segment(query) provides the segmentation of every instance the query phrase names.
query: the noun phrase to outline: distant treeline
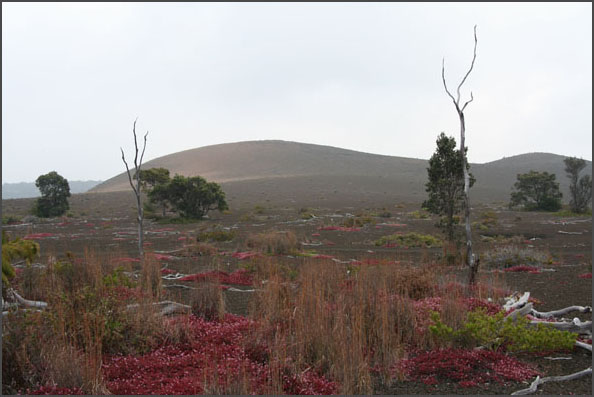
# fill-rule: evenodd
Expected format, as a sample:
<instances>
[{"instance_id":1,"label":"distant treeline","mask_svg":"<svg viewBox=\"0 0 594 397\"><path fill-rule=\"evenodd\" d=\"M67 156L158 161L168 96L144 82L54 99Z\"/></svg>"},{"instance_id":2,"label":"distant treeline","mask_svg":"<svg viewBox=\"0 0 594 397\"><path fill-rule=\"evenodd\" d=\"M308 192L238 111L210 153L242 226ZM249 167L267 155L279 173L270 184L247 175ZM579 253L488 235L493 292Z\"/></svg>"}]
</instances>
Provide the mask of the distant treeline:
<instances>
[{"instance_id":1,"label":"distant treeline","mask_svg":"<svg viewBox=\"0 0 594 397\"><path fill-rule=\"evenodd\" d=\"M41 195L34 182L22 182L18 183L2 183L2 199L26 198L35 197L40 197ZM90 180L88 181L69 181L70 191L73 194L86 192L103 181L98 181Z\"/></svg>"}]
</instances>

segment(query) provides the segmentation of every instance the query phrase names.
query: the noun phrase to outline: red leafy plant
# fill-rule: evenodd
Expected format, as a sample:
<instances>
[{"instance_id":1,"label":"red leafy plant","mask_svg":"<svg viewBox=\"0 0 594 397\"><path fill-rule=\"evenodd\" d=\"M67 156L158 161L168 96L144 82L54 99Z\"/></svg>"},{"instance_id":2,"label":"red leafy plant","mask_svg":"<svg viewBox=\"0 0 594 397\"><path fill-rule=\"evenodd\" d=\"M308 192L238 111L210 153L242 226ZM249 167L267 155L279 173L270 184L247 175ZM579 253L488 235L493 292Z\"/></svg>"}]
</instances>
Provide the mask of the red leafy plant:
<instances>
[{"instance_id":1,"label":"red leafy plant","mask_svg":"<svg viewBox=\"0 0 594 397\"><path fill-rule=\"evenodd\" d=\"M240 269L230 273L222 271L213 271L202 273L188 275L179 279L179 281L195 281L218 280L222 284L249 285L253 285L253 278L246 269Z\"/></svg>"},{"instance_id":2,"label":"red leafy plant","mask_svg":"<svg viewBox=\"0 0 594 397\"><path fill-rule=\"evenodd\" d=\"M504 269L505 272L525 272L533 274L538 274L540 273L540 269L536 267L523 265L517 265L519 266L515 266Z\"/></svg>"},{"instance_id":3,"label":"red leafy plant","mask_svg":"<svg viewBox=\"0 0 594 397\"><path fill-rule=\"evenodd\" d=\"M400 362L395 368L401 371L411 380L420 381L427 384L435 384L441 381L457 382L461 386L466 387L477 386L491 382L505 383L510 381L521 382L541 374L532 367L500 352L485 350L441 349L422 353L417 356Z\"/></svg>"},{"instance_id":4,"label":"red leafy plant","mask_svg":"<svg viewBox=\"0 0 594 397\"><path fill-rule=\"evenodd\" d=\"M192 316L189 321L193 336L189 343L163 346L143 356L113 356L104 358L103 371L107 388L114 394L159 394L163 395L182 394L237 394L237 392L261 394L270 393L272 374L270 366L266 361L266 355L256 354L252 351L248 352L243 346L244 337L255 324L252 320L243 317L227 314L222 321L208 321ZM293 374L284 369L282 379L283 392L291 394L333 394L338 392L338 385L312 372ZM258 360L250 359L257 356Z\"/></svg>"}]
</instances>

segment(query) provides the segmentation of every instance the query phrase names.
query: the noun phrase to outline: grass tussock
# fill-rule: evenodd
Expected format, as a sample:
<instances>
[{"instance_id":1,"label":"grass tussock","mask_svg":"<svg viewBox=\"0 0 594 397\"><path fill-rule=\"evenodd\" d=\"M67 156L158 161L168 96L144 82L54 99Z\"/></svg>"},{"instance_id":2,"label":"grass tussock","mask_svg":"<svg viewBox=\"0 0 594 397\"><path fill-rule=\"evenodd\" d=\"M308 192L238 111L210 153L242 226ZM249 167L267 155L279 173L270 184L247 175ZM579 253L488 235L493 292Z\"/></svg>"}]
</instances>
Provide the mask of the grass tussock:
<instances>
[{"instance_id":1,"label":"grass tussock","mask_svg":"<svg viewBox=\"0 0 594 397\"><path fill-rule=\"evenodd\" d=\"M424 247L428 248L435 247L442 247L442 242L440 239L428 234L424 234L413 232L403 234L395 234L384 236L374 242L376 246L391 246L418 247Z\"/></svg>"},{"instance_id":2,"label":"grass tussock","mask_svg":"<svg viewBox=\"0 0 594 397\"><path fill-rule=\"evenodd\" d=\"M274 272L272 263L266 270L264 289L255 296L252 314L263 330L258 338L267 340L270 347L269 361L280 362L291 356L292 371L301 372L309 368L322 374L342 385L341 394L370 394L373 390L373 381L376 376L390 377L388 369L405 355L405 346L412 344L425 346L428 342L428 335L418 333L414 304L414 300L430 297L435 293L436 275L428 268L406 268L386 265L380 266L362 266L355 272L347 272L345 267L333 262L312 261L305 262L294 283L283 277L282 271Z\"/></svg>"},{"instance_id":3,"label":"grass tussock","mask_svg":"<svg viewBox=\"0 0 594 397\"><path fill-rule=\"evenodd\" d=\"M260 233L247 238L246 245L249 249L259 251L266 254L275 255L284 255L294 253L298 248L298 243L296 235L290 231L271 231L273 232Z\"/></svg>"}]
</instances>

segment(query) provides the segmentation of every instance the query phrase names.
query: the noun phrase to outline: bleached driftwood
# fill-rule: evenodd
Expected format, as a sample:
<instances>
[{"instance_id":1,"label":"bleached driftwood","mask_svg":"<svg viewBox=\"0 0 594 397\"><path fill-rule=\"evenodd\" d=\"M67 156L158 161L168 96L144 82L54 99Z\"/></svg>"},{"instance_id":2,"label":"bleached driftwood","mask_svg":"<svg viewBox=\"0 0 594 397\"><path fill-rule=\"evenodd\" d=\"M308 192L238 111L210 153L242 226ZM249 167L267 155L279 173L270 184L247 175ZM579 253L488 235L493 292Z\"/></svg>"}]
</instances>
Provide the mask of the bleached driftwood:
<instances>
[{"instance_id":1,"label":"bleached driftwood","mask_svg":"<svg viewBox=\"0 0 594 397\"><path fill-rule=\"evenodd\" d=\"M505 318L510 318L514 320L521 316L524 316L530 313L533 309L533 305L532 303L528 303L523 306L516 309L505 316Z\"/></svg>"},{"instance_id":2,"label":"bleached driftwood","mask_svg":"<svg viewBox=\"0 0 594 397\"><path fill-rule=\"evenodd\" d=\"M531 315L537 318L547 319L556 317L572 312L576 311L582 313L592 313L592 307L588 306L577 306L573 305L575 306L570 306L563 309L556 310L547 312L539 312L533 309Z\"/></svg>"},{"instance_id":3,"label":"bleached driftwood","mask_svg":"<svg viewBox=\"0 0 594 397\"><path fill-rule=\"evenodd\" d=\"M525 292L522 296L518 298L515 294L510 297L506 298L506 302L503 307L504 310L508 311L512 309L515 309L524 305L528 302L530 296L530 292Z\"/></svg>"},{"instance_id":4,"label":"bleached driftwood","mask_svg":"<svg viewBox=\"0 0 594 397\"><path fill-rule=\"evenodd\" d=\"M538 386L544 383L553 381L557 382L577 379L592 374L592 368L590 367L586 369L569 375L561 376L553 376L544 378L540 378L538 375L532 383L529 388L523 389L512 393L512 395L523 395L530 394L536 392Z\"/></svg>"},{"instance_id":5,"label":"bleached driftwood","mask_svg":"<svg viewBox=\"0 0 594 397\"><path fill-rule=\"evenodd\" d=\"M580 347L590 351L591 353L592 351L592 346L591 344L583 343L585 342L576 341L575 344L576 347Z\"/></svg>"},{"instance_id":6,"label":"bleached driftwood","mask_svg":"<svg viewBox=\"0 0 594 397\"><path fill-rule=\"evenodd\" d=\"M163 316L173 314L186 314L192 311L190 306L171 301L160 301L162 302L157 302L150 304L153 306L157 306L162 307L159 314ZM138 304L130 304L126 306L128 310L136 310L142 306Z\"/></svg>"},{"instance_id":7,"label":"bleached driftwood","mask_svg":"<svg viewBox=\"0 0 594 397\"><path fill-rule=\"evenodd\" d=\"M529 325L545 324L559 330L572 332L580 334L583 333L591 333L592 327L592 321L587 321L583 322L577 318L574 318L572 321L562 322L531 321Z\"/></svg>"},{"instance_id":8,"label":"bleached driftwood","mask_svg":"<svg viewBox=\"0 0 594 397\"><path fill-rule=\"evenodd\" d=\"M582 232L571 232L561 231L562 230L558 231L559 234L576 235L582 235Z\"/></svg>"},{"instance_id":9,"label":"bleached driftwood","mask_svg":"<svg viewBox=\"0 0 594 397\"><path fill-rule=\"evenodd\" d=\"M47 303L42 301L34 301L25 299L18 294L17 292L10 288L9 292L17 301L20 304L28 307L39 308L47 308Z\"/></svg>"}]
</instances>

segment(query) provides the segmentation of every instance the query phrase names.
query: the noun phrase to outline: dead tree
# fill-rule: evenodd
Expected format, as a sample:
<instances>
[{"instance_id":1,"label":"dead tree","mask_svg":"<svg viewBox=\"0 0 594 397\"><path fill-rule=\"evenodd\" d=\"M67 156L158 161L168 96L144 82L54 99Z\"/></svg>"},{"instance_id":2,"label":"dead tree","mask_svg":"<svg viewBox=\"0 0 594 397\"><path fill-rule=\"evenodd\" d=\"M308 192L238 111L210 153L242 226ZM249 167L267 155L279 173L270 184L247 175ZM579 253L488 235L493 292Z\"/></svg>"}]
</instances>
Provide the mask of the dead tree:
<instances>
[{"instance_id":1,"label":"dead tree","mask_svg":"<svg viewBox=\"0 0 594 397\"><path fill-rule=\"evenodd\" d=\"M140 157L140 160L138 157L139 151L136 132L135 130L137 119L133 123L133 130L135 149L134 166L135 172L134 177L136 182L136 186L134 185L128 164L126 161L123 149L121 148L122 159L125 165L129 181L135 195L137 207L138 235L139 236L138 243L139 254L141 263L144 263L143 236L143 209L141 200L140 179L140 172L143 158L146 146L146 140L148 132L144 135L144 143Z\"/></svg>"},{"instance_id":2,"label":"dead tree","mask_svg":"<svg viewBox=\"0 0 594 397\"><path fill-rule=\"evenodd\" d=\"M445 90L448 95L452 100L460 120L460 150L462 154L462 166L464 174L464 202L465 220L466 242L466 263L469 268L469 278L468 282L469 286L473 285L475 281L478 268L478 260L475 260L472 250L472 243L470 217L469 184L469 174L467 168L467 160L465 154L465 120L464 111L469 103L473 102L473 96L471 91L470 95L470 99L460 107L460 89L473 69L476 58L477 38L475 24L474 29L474 53L471 65L469 69L461 81L457 88L457 95L455 99L447 87L445 76L445 59L442 60L442 79Z\"/></svg>"}]
</instances>

